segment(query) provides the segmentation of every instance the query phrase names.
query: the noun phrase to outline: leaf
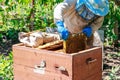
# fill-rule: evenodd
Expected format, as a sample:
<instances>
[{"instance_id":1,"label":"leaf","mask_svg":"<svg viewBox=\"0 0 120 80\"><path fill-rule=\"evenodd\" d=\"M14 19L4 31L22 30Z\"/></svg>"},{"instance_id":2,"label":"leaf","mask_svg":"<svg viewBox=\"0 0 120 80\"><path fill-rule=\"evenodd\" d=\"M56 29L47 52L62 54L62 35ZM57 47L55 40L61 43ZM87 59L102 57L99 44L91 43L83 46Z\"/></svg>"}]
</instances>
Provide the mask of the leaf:
<instances>
[{"instance_id":1,"label":"leaf","mask_svg":"<svg viewBox=\"0 0 120 80\"><path fill-rule=\"evenodd\" d=\"M9 2L9 0L6 0L5 3L7 6Z\"/></svg>"},{"instance_id":2,"label":"leaf","mask_svg":"<svg viewBox=\"0 0 120 80\"><path fill-rule=\"evenodd\" d=\"M19 0L19 3L25 4L29 4L33 1L31 0Z\"/></svg>"},{"instance_id":3,"label":"leaf","mask_svg":"<svg viewBox=\"0 0 120 80\"><path fill-rule=\"evenodd\" d=\"M0 32L0 38L1 40L3 36Z\"/></svg>"}]
</instances>

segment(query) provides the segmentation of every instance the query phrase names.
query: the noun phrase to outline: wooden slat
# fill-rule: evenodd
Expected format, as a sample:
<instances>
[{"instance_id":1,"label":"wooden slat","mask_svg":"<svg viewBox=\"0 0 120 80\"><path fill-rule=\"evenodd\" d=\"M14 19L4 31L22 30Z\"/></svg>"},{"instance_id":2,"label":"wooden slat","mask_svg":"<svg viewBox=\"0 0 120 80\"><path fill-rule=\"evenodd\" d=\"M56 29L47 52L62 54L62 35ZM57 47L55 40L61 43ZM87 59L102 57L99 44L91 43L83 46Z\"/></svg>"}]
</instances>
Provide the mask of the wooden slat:
<instances>
[{"instance_id":1,"label":"wooden slat","mask_svg":"<svg viewBox=\"0 0 120 80\"><path fill-rule=\"evenodd\" d=\"M98 71L100 72L94 74L86 79L87 80L102 80L102 71Z\"/></svg>"},{"instance_id":2,"label":"wooden slat","mask_svg":"<svg viewBox=\"0 0 120 80\"><path fill-rule=\"evenodd\" d=\"M40 65L40 63L43 59L46 63L46 70L52 71L55 72L57 71L55 67L59 67L61 66L65 67L68 72L68 73L71 77L72 73L72 59L71 55L67 55L66 53L66 55L63 53L56 53L52 51L40 50L29 48L28 48L21 46L14 46L13 49L13 53L14 63L17 64L30 67L34 68L35 65Z\"/></svg>"},{"instance_id":3,"label":"wooden slat","mask_svg":"<svg viewBox=\"0 0 120 80\"><path fill-rule=\"evenodd\" d=\"M74 76L73 74L74 79L72 80L77 80L81 79L82 80L86 80L86 78L91 77L89 76L95 75L95 74L100 72L101 74L102 70L102 52L101 48L96 48L98 49L90 50L83 53L85 54L77 54L73 56L73 72ZM90 62L92 63L89 63L85 62L89 59L90 59L90 58L96 61ZM100 74L99 76L101 76ZM96 78L95 80L97 80Z\"/></svg>"},{"instance_id":4,"label":"wooden slat","mask_svg":"<svg viewBox=\"0 0 120 80\"><path fill-rule=\"evenodd\" d=\"M17 68L14 68L14 80L45 80L49 79L50 80L54 80L56 78L59 80L60 80L60 79L59 75L55 75L55 74L49 72L45 72L45 74L34 73L33 69L31 68L19 65L15 65L13 66Z\"/></svg>"},{"instance_id":5,"label":"wooden slat","mask_svg":"<svg viewBox=\"0 0 120 80\"><path fill-rule=\"evenodd\" d=\"M50 42L36 48L39 49L45 49L50 50L51 49L55 49L59 47L62 47L63 45L63 40L55 40L57 41Z\"/></svg>"}]
</instances>

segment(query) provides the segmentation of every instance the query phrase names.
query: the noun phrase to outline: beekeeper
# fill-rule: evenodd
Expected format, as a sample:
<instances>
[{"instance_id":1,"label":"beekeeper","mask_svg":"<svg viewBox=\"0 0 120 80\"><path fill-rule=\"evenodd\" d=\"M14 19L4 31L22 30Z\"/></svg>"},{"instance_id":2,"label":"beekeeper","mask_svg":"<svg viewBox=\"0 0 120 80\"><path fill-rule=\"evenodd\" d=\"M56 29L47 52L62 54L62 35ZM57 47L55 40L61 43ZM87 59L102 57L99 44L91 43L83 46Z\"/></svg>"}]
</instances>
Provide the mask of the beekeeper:
<instances>
[{"instance_id":1,"label":"beekeeper","mask_svg":"<svg viewBox=\"0 0 120 80\"><path fill-rule=\"evenodd\" d=\"M101 41L99 36L97 32L96 32L102 25L104 20L104 16L109 12L109 4L108 0L64 0L64 1L56 6L54 10L54 19L56 26L57 24L57 29L60 34L60 35L63 40L67 40L70 34L83 33L89 38L93 35L94 35L94 39L92 40L94 40L93 45L97 46L101 46Z\"/></svg>"}]
</instances>

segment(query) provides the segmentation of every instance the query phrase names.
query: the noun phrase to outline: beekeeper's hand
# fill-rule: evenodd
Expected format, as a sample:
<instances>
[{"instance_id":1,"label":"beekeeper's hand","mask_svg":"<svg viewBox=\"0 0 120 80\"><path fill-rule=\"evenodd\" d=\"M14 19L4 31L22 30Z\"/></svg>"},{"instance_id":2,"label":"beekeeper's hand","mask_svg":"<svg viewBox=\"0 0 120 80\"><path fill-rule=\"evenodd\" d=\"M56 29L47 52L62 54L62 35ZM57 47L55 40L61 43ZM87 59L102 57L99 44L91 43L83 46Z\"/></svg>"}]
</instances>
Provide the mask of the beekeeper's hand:
<instances>
[{"instance_id":1,"label":"beekeeper's hand","mask_svg":"<svg viewBox=\"0 0 120 80\"><path fill-rule=\"evenodd\" d=\"M91 26L85 26L87 27L83 28L82 32L88 37L91 37L92 35L92 30Z\"/></svg>"},{"instance_id":2,"label":"beekeeper's hand","mask_svg":"<svg viewBox=\"0 0 120 80\"><path fill-rule=\"evenodd\" d=\"M58 32L59 32L61 37L63 40L67 40L69 35L69 31L64 27L64 22L62 21L57 21L56 23Z\"/></svg>"}]
</instances>

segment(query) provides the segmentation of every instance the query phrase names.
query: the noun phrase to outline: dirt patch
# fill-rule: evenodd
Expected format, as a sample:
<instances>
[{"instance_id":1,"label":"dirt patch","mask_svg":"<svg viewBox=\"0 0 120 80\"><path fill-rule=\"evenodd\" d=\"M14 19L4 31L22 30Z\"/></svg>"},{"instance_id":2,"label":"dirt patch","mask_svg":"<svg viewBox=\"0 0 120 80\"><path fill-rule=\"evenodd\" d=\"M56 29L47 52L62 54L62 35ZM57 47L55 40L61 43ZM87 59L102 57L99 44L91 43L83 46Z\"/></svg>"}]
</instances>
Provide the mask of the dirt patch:
<instances>
[{"instance_id":1,"label":"dirt patch","mask_svg":"<svg viewBox=\"0 0 120 80\"><path fill-rule=\"evenodd\" d=\"M0 54L3 54L8 55L8 52L9 54L12 50L12 45L16 44L17 42L18 44L18 41L14 42L11 40L5 40L4 42L0 42Z\"/></svg>"},{"instance_id":2,"label":"dirt patch","mask_svg":"<svg viewBox=\"0 0 120 80\"><path fill-rule=\"evenodd\" d=\"M104 53L103 64L104 62L103 69L103 80L113 80L110 78L115 78L120 76L120 55L119 48L107 47L105 47L104 49ZM116 79L118 80L118 78Z\"/></svg>"}]
</instances>

